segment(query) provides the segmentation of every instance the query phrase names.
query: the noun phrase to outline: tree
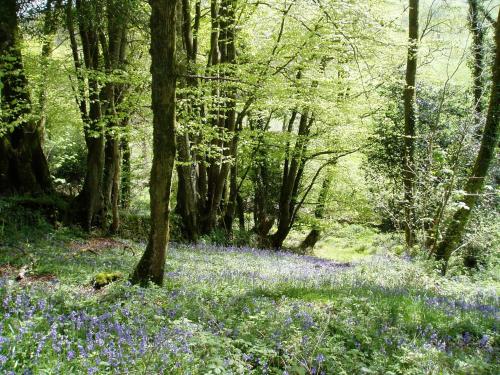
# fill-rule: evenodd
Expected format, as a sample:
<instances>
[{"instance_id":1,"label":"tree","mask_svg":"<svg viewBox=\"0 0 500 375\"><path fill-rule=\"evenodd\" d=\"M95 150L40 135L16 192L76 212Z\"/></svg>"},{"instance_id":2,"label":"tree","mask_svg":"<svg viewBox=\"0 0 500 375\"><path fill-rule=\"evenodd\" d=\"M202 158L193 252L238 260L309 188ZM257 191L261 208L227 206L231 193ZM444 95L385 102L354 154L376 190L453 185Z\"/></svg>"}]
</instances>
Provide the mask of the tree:
<instances>
[{"instance_id":1,"label":"tree","mask_svg":"<svg viewBox=\"0 0 500 375\"><path fill-rule=\"evenodd\" d=\"M332 181L331 174L327 172L327 174L323 182L320 190L318 195L316 207L314 211L314 215L315 219L319 220L323 219L327 202L327 200ZM299 247L301 251L305 252L307 251L311 251L320 239L321 235L321 229L319 225L315 224L306 237L301 243Z\"/></svg>"},{"instance_id":2,"label":"tree","mask_svg":"<svg viewBox=\"0 0 500 375\"><path fill-rule=\"evenodd\" d=\"M104 157L104 135L102 123L102 110L100 100L100 86L97 78L97 74L101 63L99 46L98 17L100 13L99 8L96 3L90 0L76 0L76 10L80 37L83 53L83 65L80 59L78 50L77 39L74 28L72 0L67 2L67 24L77 79L78 90L77 98L84 126L85 141L87 146L87 158L86 173L83 187L78 196L73 201L69 210L71 221L78 223L88 230L95 225L102 225L103 195L102 189L103 185Z\"/></svg>"},{"instance_id":3,"label":"tree","mask_svg":"<svg viewBox=\"0 0 500 375\"><path fill-rule=\"evenodd\" d=\"M123 82L122 72L126 70L128 40L127 36L132 3L109 0L104 3L93 0L76 0L74 8L72 0L68 0L67 5L66 21L74 63L77 86L75 94L84 126L84 132L87 149L87 158L86 175L82 189L71 205L71 221L83 225L87 230L96 225L115 233L119 226L119 203L120 193L122 148L127 152L126 138L122 147L121 132L128 120L128 115L122 105L126 95L126 86ZM80 39L77 38L73 19L75 12ZM108 229L108 212L111 212L112 222ZM84 54L81 62L79 40Z\"/></svg>"},{"instance_id":4,"label":"tree","mask_svg":"<svg viewBox=\"0 0 500 375\"><path fill-rule=\"evenodd\" d=\"M194 156L191 150L191 139L188 128L177 135L178 157L179 162L177 166L178 183L176 211L181 217L182 232L185 239L190 242L197 242L200 229L198 225L199 218L197 185L195 180L196 172L196 167L194 161ZM184 49L186 58L185 63L187 75L196 75L195 65L197 60L197 38L200 21L201 6L198 0L196 3L196 12L194 25L192 27L191 16L191 6L189 0L184 0L181 2L182 8L182 21L181 25L182 45ZM195 90L198 86L198 80L192 77L188 77L180 83L181 87L185 86ZM187 112L194 117L197 110L196 106L191 103L195 99L193 95L187 95L189 99L194 99L187 101Z\"/></svg>"},{"instance_id":5,"label":"tree","mask_svg":"<svg viewBox=\"0 0 500 375\"><path fill-rule=\"evenodd\" d=\"M453 252L462 240L470 215L476 204L484 187L485 181L490 165L494 158L495 154L495 150L498 145L499 131L498 127L500 111L500 9L495 27L495 40L496 48L495 57L492 68L493 72L492 84L489 104L485 127L482 135L480 148L478 153L471 173L464 188L465 195L463 203L455 213L447 229L443 239L436 249L436 259L443 262L442 273L446 273L448 261Z\"/></svg>"},{"instance_id":6,"label":"tree","mask_svg":"<svg viewBox=\"0 0 500 375\"><path fill-rule=\"evenodd\" d=\"M405 237L407 247L412 247L415 243L415 203L414 199L415 191L415 143L417 114L416 93L417 58L419 34L419 0L409 0L409 41L407 58L406 77L404 91L404 114L405 120L404 135L403 177L405 208Z\"/></svg>"},{"instance_id":7,"label":"tree","mask_svg":"<svg viewBox=\"0 0 500 375\"><path fill-rule=\"evenodd\" d=\"M47 161L42 148L42 140L43 136L40 124L32 115L31 100L28 89L28 82L25 75L21 52L18 25L18 2L14 0L7 0L1 2L0 9L0 73L1 79L0 94L1 108L0 121L0 194L28 193L43 193L52 191L52 185Z\"/></svg>"},{"instance_id":8,"label":"tree","mask_svg":"<svg viewBox=\"0 0 500 375\"><path fill-rule=\"evenodd\" d=\"M109 231L114 234L118 229L120 224L119 211L119 205L121 174L121 150L120 131L126 119L118 114L125 95L125 84L117 82L118 70L124 71L127 47L128 4L114 0L108 0L106 12L107 30L107 39L104 33L100 32L100 42L102 47L106 71L107 79L104 89L105 99L103 105L106 123L105 136L103 188L104 208L103 216L107 218L107 212L111 211L112 220Z\"/></svg>"},{"instance_id":9,"label":"tree","mask_svg":"<svg viewBox=\"0 0 500 375\"><path fill-rule=\"evenodd\" d=\"M57 31L59 18L58 15L59 11L62 7L62 0L47 0L44 11L43 41L41 57L42 78L41 87L39 94L39 114L40 118L39 125L43 133L47 119L47 88L49 59L51 56L53 51L54 37Z\"/></svg>"},{"instance_id":10,"label":"tree","mask_svg":"<svg viewBox=\"0 0 500 375\"><path fill-rule=\"evenodd\" d=\"M150 21L151 39L151 64L152 86L151 92L153 116L153 161L150 179L150 194L151 228L147 247L131 278L132 282L144 285L151 281L159 285L163 284L166 250L169 234L169 204L171 189L171 182L176 152L175 135L176 111L176 72L175 68L176 36L176 0L149 0L152 9Z\"/></svg>"},{"instance_id":11,"label":"tree","mask_svg":"<svg viewBox=\"0 0 500 375\"><path fill-rule=\"evenodd\" d=\"M469 0L469 26L473 36L473 77L474 85L473 89L474 93L474 109L479 121L483 111L483 93L484 85L483 81L484 49L484 41L485 37L484 28L480 18L479 0ZM481 134L480 124L479 122L478 134Z\"/></svg>"}]
</instances>

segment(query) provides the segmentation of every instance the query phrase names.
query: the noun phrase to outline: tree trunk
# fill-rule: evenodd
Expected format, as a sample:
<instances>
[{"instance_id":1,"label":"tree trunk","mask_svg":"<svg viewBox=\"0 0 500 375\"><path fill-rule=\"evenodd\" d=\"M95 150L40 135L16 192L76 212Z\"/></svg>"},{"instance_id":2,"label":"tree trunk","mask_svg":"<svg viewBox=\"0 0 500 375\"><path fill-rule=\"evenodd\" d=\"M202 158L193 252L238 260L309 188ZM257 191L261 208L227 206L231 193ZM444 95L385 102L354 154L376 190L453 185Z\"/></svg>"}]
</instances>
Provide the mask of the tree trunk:
<instances>
[{"instance_id":1,"label":"tree trunk","mask_svg":"<svg viewBox=\"0 0 500 375\"><path fill-rule=\"evenodd\" d=\"M474 111L476 129L475 133L479 141L482 133L484 108L483 104L484 82L483 76L484 66L484 32L479 13L481 8L477 0L468 0L469 4L469 25L473 38L472 53L473 51L473 61L472 70L474 101L473 105ZM442 200L436 210L431 226L427 232L426 247L429 251L430 256L435 253L436 247L438 244L438 236L443 219L446 207L452 195L455 181L455 171L452 178L448 183ZM464 132L460 143L463 142L466 135ZM455 160L456 167L459 160Z\"/></svg>"},{"instance_id":2,"label":"tree trunk","mask_svg":"<svg viewBox=\"0 0 500 375\"><path fill-rule=\"evenodd\" d=\"M88 72L88 114L85 95L85 79L81 71L82 65L79 60L75 36L72 28L71 1L68 2L68 27L78 82L80 94L79 103L81 114L84 124L84 132L87 149L87 159L86 174L82 190L72 203L69 212L69 220L82 226L88 231L95 225L102 225L102 212L104 204L103 190L104 150L104 134L102 124L102 113L100 97L100 86L96 76L100 66L99 62L100 58L97 22L98 11L92 2L87 0L76 0L76 6L79 30L83 53L85 67Z\"/></svg>"},{"instance_id":3,"label":"tree trunk","mask_svg":"<svg viewBox=\"0 0 500 375\"><path fill-rule=\"evenodd\" d=\"M270 173L271 168L269 164L272 159L269 155L269 148L265 137L270 125L271 117L269 115L265 121L260 114L257 119L249 118L249 126L251 131L257 131L257 143L252 152L251 163L252 172L251 175L254 187L253 208L253 216L254 226L252 230L257 234L259 246L263 248L269 247L269 233L276 219L273 198L273 188L274 182ZM239 213L241 222L242 219L242 213Z\"/></svg>"},{"instance_id":4,"label":"tree trunk","mask_svg":"<svg viewBox=\"0 0 500 375\"><path fill-rule=\"evenodd\" d=\"M41 72L41 79L40 90L38 94L39 100L39 125L42 136L42 143L43 145L45 134L45 129L47 118L47 89L48 77L49 59L51 56L53 51L54 37L57 30L57 22L58 24L57 12L61 7L62 0L47 0L44 12L45 14L43 33L43 41L40 64Z\"/></svg>"},{"instance_id":5,"label":"tree trunk","mask_svg":"<svg viewBox=\"0 0 500 375\"><path fill-rule=\"evenodd\" d=\"M480 119L483 112L483 76L484 54L484 32L482 23L480 20L478 0L469 0L469 24L473 37L473 79L474 85L473 89L474 93L474 108L477 119L476 121L478 126L477 133L480 138L481 132L482 132Z\"/></svg>"},{"instance_id":6,"label":"tree trunk","mask_svg":"<svg viewBox=\"0 0 500 375\"><path fill-rule=\"evenodd\" d=\"M238 167L237 149L238 141L238 136L236 135L231 142L231 155L233 155L233 162L230 168L230 172L229 187L228 185L229 192L227 201L224 206L224 216L221 221L223 230L228 233L232 233L234 219L236 212L238 189L237 183Z\"/></svg>"},{"instance_id":7,"label":"tree trunk","mask_svg":"<svg viewBox=\"0 0 500 375\"><path fill-rule=\"evenodd\" d=\"M238 192L236 199L236 208L238 219L238 223L240 231L244 231L245 229L245 205L242 196Z\"/></svg>"},{"instance_id":8,"label":"tree trunk","mask_svg":"<svg viewBox=\"0 0 500 375\"><path fill-rule=\"evenodd\" d=\"M31 102L28 87L28 83L24 71L18 33L17 2L13 0L4 0L0 6L0 69L3 73L1 77L2 90L0 124L0 195L9 194L25 194L51 192L52 188L48 165L42 147L42 131L38 123L31 116Z\"/></svg>"},{"instance_id":9,"label":"tree trunk","mask_svg":"<svg viewBox=\"0 0 500 375\"><path fill-rule=\"evenodd\" d=\"M120 195L121 199L120 204L122 208L126 209L130 207L131 193L131 150L130 148L128 131L126 129L125 132L122 136L121 140L122 170L121 177L121 185L120 183L121 191ZM122 126L125 130L128 125L128 118L123 120Z\"/></svg>"},{"instance_id":10,"label":"tree trunk","mask_svg":"<svg viewBox=\"0 0 500 375\"><path fill-rule=\"evenodd\" d=\"M272 236L271 241L273 247L277 249L281 248L285 239L288 235L293 224L293 215L298 191L301 181L304 165L304 155L307 149L309 138L309 134L313 121L309 116L309 110L305 109L301 115L297 137L294 148L289 158L285 160L284 172L279 204L278 229Z\"/></svg>"},{"instance_id":11,"label":"tree trunk","mask_svg":"<svg viewBox=\"0 0 500 375\"><path fill-rule=\"evenodd\" d=\"M159 285L163 284L166 250L169 234L169 205L171 189L171 181L176 152L175 137L176 107L176 80L175 61L176 39L176 0L150 0L152 11L150 20L151 36L151 60L153 127L153 161L150 182L151 228L148 245L131 278L132 282L144 285L151 281Z\"/></svg>"},{"instance_id":12,"label":"tree trunk","mask_svg":"<svg viewBox=\"0 0 500 375\"><path fill-rule=\"evenodd\" d=\"M199 236L198 219L198 209L197 196L194 183L194 178L192 160L190 153L190 142L187 134L178 134L177 139L179 160L182 164L177 165L178 177L178 185L176 210L181 217L182 223L182 233L185 240L189 242L196 242Z\"/></svg>"},{"instance_id":13,"label":"tree trunk","mask_svg":"<svg viewBox=\"0 0 500 375\"><path fill-rule=\"evenodd\" d=\"M120 142L123 120L119 115L119 106L123 101L125 90L124 84L116 83L112 75L117 69L125 69L125 64L127 45L127 31L128 13L127 4L120 4L116 0L107 2L107 41L104 33L100 33L101 42L108 80L104 89L104 101L106 126L104 174L103 184L104 208L103 216L105 220L103 224L107 223L107 213L111 210L112 220L109 230L112 234L118 230L120 222L118 205L119 201L121 168L121 151Z\"/></svg>"},{"instance_id":14,"label":"tree trunk","mask_svg":"<svg viewBox=\"0 0 500 375\"><path fill-rule=\"evenodd\" d=\"M415 192L415 180L416 176L415 165L415 147L416 125L417 118L416 87L417 58L419 35L419 0L409 0L409 41L406 74L406 81L404 91L404 116L405 120L404 135L403 179L404 189L404 224L406 244L408 248L412 247L416 241Z\"/></svg>"},{"instance_id":15,"label":"tree trunk","mask_svg":"<svg viewBox=\"0 0 500 375\"><path fill-rule=\"evenodd\" d=\"M495 28L495 34L496 52L493 64L493 75L490 99L484 131L482 136L480 148L471 174L464 189L465 192L464 205L456 211L447 229L443 239L436 249L436 259L444 262L442 270L443 274L446 274L447 264L449 259L454 251L462 240L467 223L481 193L483 189L486 177L491 163L495 156L495 150L498 144L499 133L500 91L500 9Z\"/></svg>"},{"instance_id":16,"label":"tree trunk","mask_svg":"<svg viewBox=\"0 0 500 375\"><path fill-rule=\"evenodd\" d=\"M331 184L331 177L327 171L327 175L324 180L321 189L319 193L317 204L315 211L315 219L319 220L323 219L327 200ZM302 242L299 247L303 251L311 251L319 240L321 236L321 228L316 224L313 228Z\"/></svg>"},{"instance_id":17,"label":"tree trunk","mask_svg":"<svg viewBox=\"0 0 500 375\"><path fill-rule=\"evenodd\" d=\"M204 234L212 231L218 223L218 215L221 206L223 195L230 169L231 163L235 155L233 154L234 148L231 147L232 139L235 135L236 121L236 100L234 87L228 87L221 89L217 83L212 93L214 100L214 107L212 111L213 118L212 125L217 129L219 137L213 142L213 146L223 150L221 157L210 158L207 170L207 192L206 199L201 198L205 206L200 214L200 220ZM216 0L211 0L211 7L212 28L211 37L211 55L208 66L216 67L218 75L221 69L227 69L232 64L236 64L235 35L235 20L236 0L223 0L218 8ZM222 78L230 76L231 72L222 71ZM226 65L221 68L217 66L221 63Z\"/></svg>"},{"instance_id":18,"label":"tree trunk","mask_svg":"<svg viewBox=\"0 0 500 375\"><path fill-rule=\"evenodd\" d=\"M181 219L181 230L183 238L189 242L196 242L199 236L198 217L198 195L196 189L196 179L194 158L191 152L191 142L188 129L184 132L177 135L178 159L180 163L177 166L178 182L176 211L179 215ZM182 21L179 28L183 43L182 44L186 54L187 75L195 75L196 53L191 22L191 9L189 0L183 0L179 5L181 9L179 13L182 17ZM195 89L198 85L197 79L189 77L180 83L190 88ZM188 104L187 111L194 116L195 109L192 104ZM195 33L197 33L197 27L195 23Z\"/></svg>"}]
</instances>

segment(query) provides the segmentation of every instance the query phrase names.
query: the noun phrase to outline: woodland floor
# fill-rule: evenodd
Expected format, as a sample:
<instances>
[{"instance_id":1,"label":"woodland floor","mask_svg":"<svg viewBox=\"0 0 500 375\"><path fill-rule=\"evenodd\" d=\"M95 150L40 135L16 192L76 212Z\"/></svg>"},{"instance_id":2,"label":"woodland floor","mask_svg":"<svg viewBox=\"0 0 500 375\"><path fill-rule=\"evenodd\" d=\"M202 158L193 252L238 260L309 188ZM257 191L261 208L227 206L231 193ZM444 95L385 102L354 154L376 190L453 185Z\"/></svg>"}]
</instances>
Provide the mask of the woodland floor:
<instances>
[{"instance_id":1,"label":"woodland floor","mask_svg":"<svg viewBox=\"0 0 500 375\"><path fill-rule=\"evenodd\" d=\"M496 286L464 278L446 279L435 276L420 263L385 254L377 240L369 246L352 244L352 253L371 256L340 256L340 260L349 258L349 263L310 256L234 247L171 245L168 254L165 286L144 289L131 286L126 279L144 248L144 244L118 238L90 237L68 229L39 230L33 227L4 236L0 249L0 373L23 374L123 373L140 374L458 374L498 374L499 346L498 322L500 306ZM320 245L320 253L334 259L334 247L346 246L350 236L371 237L354 228L352 233ZM100 272L120 272L124 277L101 289L94 289L93 280ZM25 271L24 277L15 281L21 270Z\"/></svg>"}]
</instances>

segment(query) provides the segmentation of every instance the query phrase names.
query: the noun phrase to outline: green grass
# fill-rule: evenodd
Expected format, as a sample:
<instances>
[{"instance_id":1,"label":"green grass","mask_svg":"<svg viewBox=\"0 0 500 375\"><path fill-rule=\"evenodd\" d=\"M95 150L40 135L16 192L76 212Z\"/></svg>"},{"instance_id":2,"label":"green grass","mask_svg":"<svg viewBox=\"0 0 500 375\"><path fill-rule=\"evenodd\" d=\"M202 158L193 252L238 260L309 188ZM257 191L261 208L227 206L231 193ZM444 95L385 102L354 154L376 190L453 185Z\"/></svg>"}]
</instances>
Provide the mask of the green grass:
<instances>
[{"instance_id":1,"label":"green grass","mask_svg":"<svg viewBox=\"0 0 500 375\"><path fill-rule=\"evenodd\" d=\"M380 234L377 230L359 225L335 225L327 231L325 236L316 246L314 250L314 255L322 258L334 260L340 262L349 262L358 261L374 255L395 240L390 235Z\"/></svg>"}]
</instances>

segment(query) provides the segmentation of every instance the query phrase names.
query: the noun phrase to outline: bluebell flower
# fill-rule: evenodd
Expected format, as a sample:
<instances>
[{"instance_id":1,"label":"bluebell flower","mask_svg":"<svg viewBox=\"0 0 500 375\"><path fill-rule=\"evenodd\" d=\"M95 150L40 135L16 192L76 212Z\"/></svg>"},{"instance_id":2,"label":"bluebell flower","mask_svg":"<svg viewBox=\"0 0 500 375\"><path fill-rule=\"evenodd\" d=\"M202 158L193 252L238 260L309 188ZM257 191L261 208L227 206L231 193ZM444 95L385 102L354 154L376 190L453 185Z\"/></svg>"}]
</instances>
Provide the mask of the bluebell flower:
<instances>
[{"instance_id":1,"label":"bluebell flower","mask_svg":"<svg viewBox=\"0 0 500 375\"><path fill-rule=\"evenodd\" d=\"M464 332L462 335L462 340L465 345L468 345L470 342L472 338L469 332Z\"/></svg>"},{"instance_id":2,"label":"bluebell flower","mask_svg":"<svg viewBox=\"0 0 500 375\"><path fill-rule=\"evenodd\" d=\"M316 358L316 362L321 363L325 361L325 357L324 355L320 353Z\"/></svg>"},{"instance_id":3,"label":"bluebell flower","mask_svg":"<svg viewBox=\"0 0 500 375\"><path fill-rule=\"evenodd\" d=\"M484 334L479 342L479 346L483 347L487 345L489 340L489 336L485 334L485 336Z\"/></svg>"},{"instance_id":4,"label":"bluebell flower","mask_svg":"<svg viewBox=\"0 0 500 375\"><path fill-rule=\"evenodd\" d=\"M75 355L74 351L70 350L69 352L68 350L67 356L67 360L69 360L69 361L73 359L74 359Z\"/></svg>"}]
</instances>

